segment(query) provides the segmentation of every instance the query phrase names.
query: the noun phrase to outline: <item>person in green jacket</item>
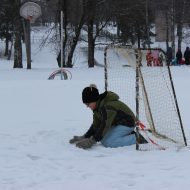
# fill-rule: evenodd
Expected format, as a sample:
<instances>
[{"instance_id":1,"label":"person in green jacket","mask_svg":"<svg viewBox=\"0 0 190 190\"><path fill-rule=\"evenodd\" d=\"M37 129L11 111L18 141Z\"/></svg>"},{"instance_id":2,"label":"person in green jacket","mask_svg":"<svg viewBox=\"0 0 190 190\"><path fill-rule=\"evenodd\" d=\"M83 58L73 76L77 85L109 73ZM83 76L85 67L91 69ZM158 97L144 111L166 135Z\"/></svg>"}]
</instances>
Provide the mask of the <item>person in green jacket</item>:
<instances>
[{"instance_id":1,"label":"person in green jacket","mask_svg":"<svg viewBox=\"0 0 190 190\"><path fill-rule=\"evenodd\" d=\"M127 146L131 145L136 144L136 138L134 130L136 121L136 117L130 108L126 104L119 100L119 96L115 93L110 91L106 91L100 95L98 90L95 85L91 85L91 86L84 88L82 94L82 99L83 103L93 111L93 122L91 126L86 133L82 136L74 136L70 141L71 145L73 142L77 147L85 149L91 148L95 143L100 141L104 147L109 147L113 148Z\"/></svg>"}]
</instances>

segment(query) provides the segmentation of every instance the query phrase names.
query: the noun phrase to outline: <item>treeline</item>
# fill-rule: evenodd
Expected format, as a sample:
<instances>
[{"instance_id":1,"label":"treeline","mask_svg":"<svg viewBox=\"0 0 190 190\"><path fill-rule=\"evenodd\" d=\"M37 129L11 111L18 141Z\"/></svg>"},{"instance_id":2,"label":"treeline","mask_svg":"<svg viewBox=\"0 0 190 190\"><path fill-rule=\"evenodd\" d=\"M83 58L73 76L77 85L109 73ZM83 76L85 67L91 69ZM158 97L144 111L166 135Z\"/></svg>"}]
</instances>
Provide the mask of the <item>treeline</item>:
<instances>
[{"instance_id":1,"label":"treeline","mask_svg":"<svg viewBox=\"0 0 190 190\"><path fill-rule=\"evenodd\" d=\"M82 39L88 43L88 66L93 68L95 63L94 56L94 50L99 38L109 38L109 42L128 44L132 45L137 44L137 47L151 47L151 36L155 36L159 34L151 32L152 27L155 26L156 20L161 11L162 16L159 25L163 25L166 45L166 49L170 46L169 42L170 42L175 55L175 32L177 28L178 44L178 48L181 48L183 33L183 28L190 23L189 14L190 2L187 0L130 0L55 0L43 0L39 1L35 0L42 8L42 16L39 21L43 24L52 23L60 27L60 12L63 11L63 31L64 35L63 42L63 67L72 67L73 63L72 62L74 52L78 41ZM22 68L22 48L21 43L23 39L23 18L20 17L19 12L22 3L27 1L17 0L1 0L0 15L0 38L5 41L5 48L4 55L8 57L10 56L11 44L14 48L14 68ZM87 37L80 34L83 28L87 33ZM110 32L109 28L115 28L116 32L114 33Z\"/></svg>"}]
</instances>

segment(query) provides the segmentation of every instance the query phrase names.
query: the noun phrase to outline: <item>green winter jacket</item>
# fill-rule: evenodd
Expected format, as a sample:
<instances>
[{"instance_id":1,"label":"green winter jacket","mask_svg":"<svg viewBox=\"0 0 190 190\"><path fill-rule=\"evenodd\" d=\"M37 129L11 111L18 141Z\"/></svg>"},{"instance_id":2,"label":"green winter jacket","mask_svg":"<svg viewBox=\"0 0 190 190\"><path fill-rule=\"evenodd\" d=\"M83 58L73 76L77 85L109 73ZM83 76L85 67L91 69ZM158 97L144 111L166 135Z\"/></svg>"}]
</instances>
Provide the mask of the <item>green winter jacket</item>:
<instances>
[{"instance_id":1,"label":"green winter jacket","mask_svg":"<svg viewBox=\"0 0 190 190\"><path fill-rule=\"evenodd\" d=\"M135 123L136 119L134 114L128 106L119 100L119 96L116 94L112 92L103 92L105 93L101 94L97 102L96 103L96 108L93 112L93 122L91 126L87 132L86 131L85 137L88 138L92 135L94 137L96 141L101 141L102 139L109 130L113 127L119 125L123 125L129 127L135 127Z\"/></svg>"}]
</instances>

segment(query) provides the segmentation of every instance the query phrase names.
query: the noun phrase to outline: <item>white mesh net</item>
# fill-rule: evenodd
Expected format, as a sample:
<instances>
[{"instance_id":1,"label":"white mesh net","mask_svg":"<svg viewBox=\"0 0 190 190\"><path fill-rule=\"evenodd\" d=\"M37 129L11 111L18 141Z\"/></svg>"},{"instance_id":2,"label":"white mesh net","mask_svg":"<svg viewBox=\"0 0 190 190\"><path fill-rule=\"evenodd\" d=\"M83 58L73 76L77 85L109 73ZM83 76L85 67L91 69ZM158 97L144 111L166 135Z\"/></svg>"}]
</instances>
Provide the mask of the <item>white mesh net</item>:
<instances>
[{"instance_id":1,"label":"white mesh net","mask_svg":"<svg viewBox=\"0 0 190 190\"><path fill-rule=\"evenodd\" d=\"M147 54L150 53L148 50L141 50L139 53L140 58L141 66L139 70L139 81L138 85L139 89L139 96L138 100L139 108L139 120L146 126L145 130L138 130L150 143L141 145L139 145L139 150L160 149L172 147L176 147L185 146L185 139L177 110L173 92L172 86L164 53L159 50L152 50L151 55L151 60L147 59ZM123 47L113 47L107 49L106 59L105 70L107 78L107 90L116 92L120 97L120 99L124 102L136 113L136 57L135 50ZM149 141L153 139L153 143Z\"/></svg>"}]
</instances>

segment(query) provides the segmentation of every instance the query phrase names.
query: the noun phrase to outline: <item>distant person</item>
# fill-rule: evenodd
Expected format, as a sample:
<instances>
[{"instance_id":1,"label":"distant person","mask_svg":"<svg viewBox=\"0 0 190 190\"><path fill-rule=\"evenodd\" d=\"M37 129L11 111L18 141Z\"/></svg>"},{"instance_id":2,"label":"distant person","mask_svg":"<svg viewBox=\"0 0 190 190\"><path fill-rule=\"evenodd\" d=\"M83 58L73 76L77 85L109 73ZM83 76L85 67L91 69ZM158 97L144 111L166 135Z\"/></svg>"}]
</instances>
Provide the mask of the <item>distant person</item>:
<instances>
[{"instance_id":1,"label":"distant person","mask_svg":"<svg viewBox=\"0 0 190 190\"><path fill-rule=\"evenodd\" d=\"M176 61L177 65L180 65L182 62L182 54L181 49L178 49L177 53L176 54Z\"/></svg>"},{"instance_id":2,"label":"distant person","mask_svg":"<svg viewBox=\"0 0 190 190\"><path fill-rule=\"evenodd\" d=\"M93 111L93 122L91 126L85 134L81 136L75 136L70 140L70 144L75 143L78 148L86 149L91 148L95 143L100 141L103 146L106 147L116 148L136 144L136 138L134 130L135 128L136 118L134 114L130 108L126 104L119 100L119 96L113 92L107 91L100 95L99 92L95 85L91 85L83 89L82 95L82 99L83 103ZM146 144L146 141L141 135L141 142Z\"/></svg>"},{"instance_id":3,"label":"distant person","mask_svg":"<svg viewBox=\"0 0 190 190\"><path fill-rule=\"evenodd\" d=\"M171 65L172 63L172 48L170 47L169 46L166 53L168 64Z\"/></svg>"},{"instance_id":4,"label":"distant person","mask_svg":"<svg viewBox=\"0 0 190 190\"><path fill-rule=\"evenodd\" d=\"M146 56L147 66L152 66L153 57L152 56L151 50L148 50Z\"/></svg>"},{"instance_id":5,"label":"distant person","mask_svg":"<svg viewBox=\"0 0 190 190\"><path fill-rule=\"evenodd\" d=\"M157 50L153 50L152 54L153 60L153 66L159 66L160 65L159 62L158 57L159 59L159 51Z\"/></svg>"},{"instance_id":6,"label":"distant person","mask_svg":"<svg viewBox=\"0 0 190 190\"><path fill-rule=\"evenodd\" d=\"M159 64L158 62L159 66L163 66L163 63L165 59L165 57L162 52L163 51L159 51L159 55L158 60Z\"/></svg>"},{"instance_id":7,"label":"distant person","mask_svg":"<svg viewBox=\"0 0 190 190\"><path fill-rule=\"evenodd\" d=\"M184 53L185 63L186 65L190 65L190 51L189 47L186 47L186 49Z\"/></svg>"}]
</instances>

